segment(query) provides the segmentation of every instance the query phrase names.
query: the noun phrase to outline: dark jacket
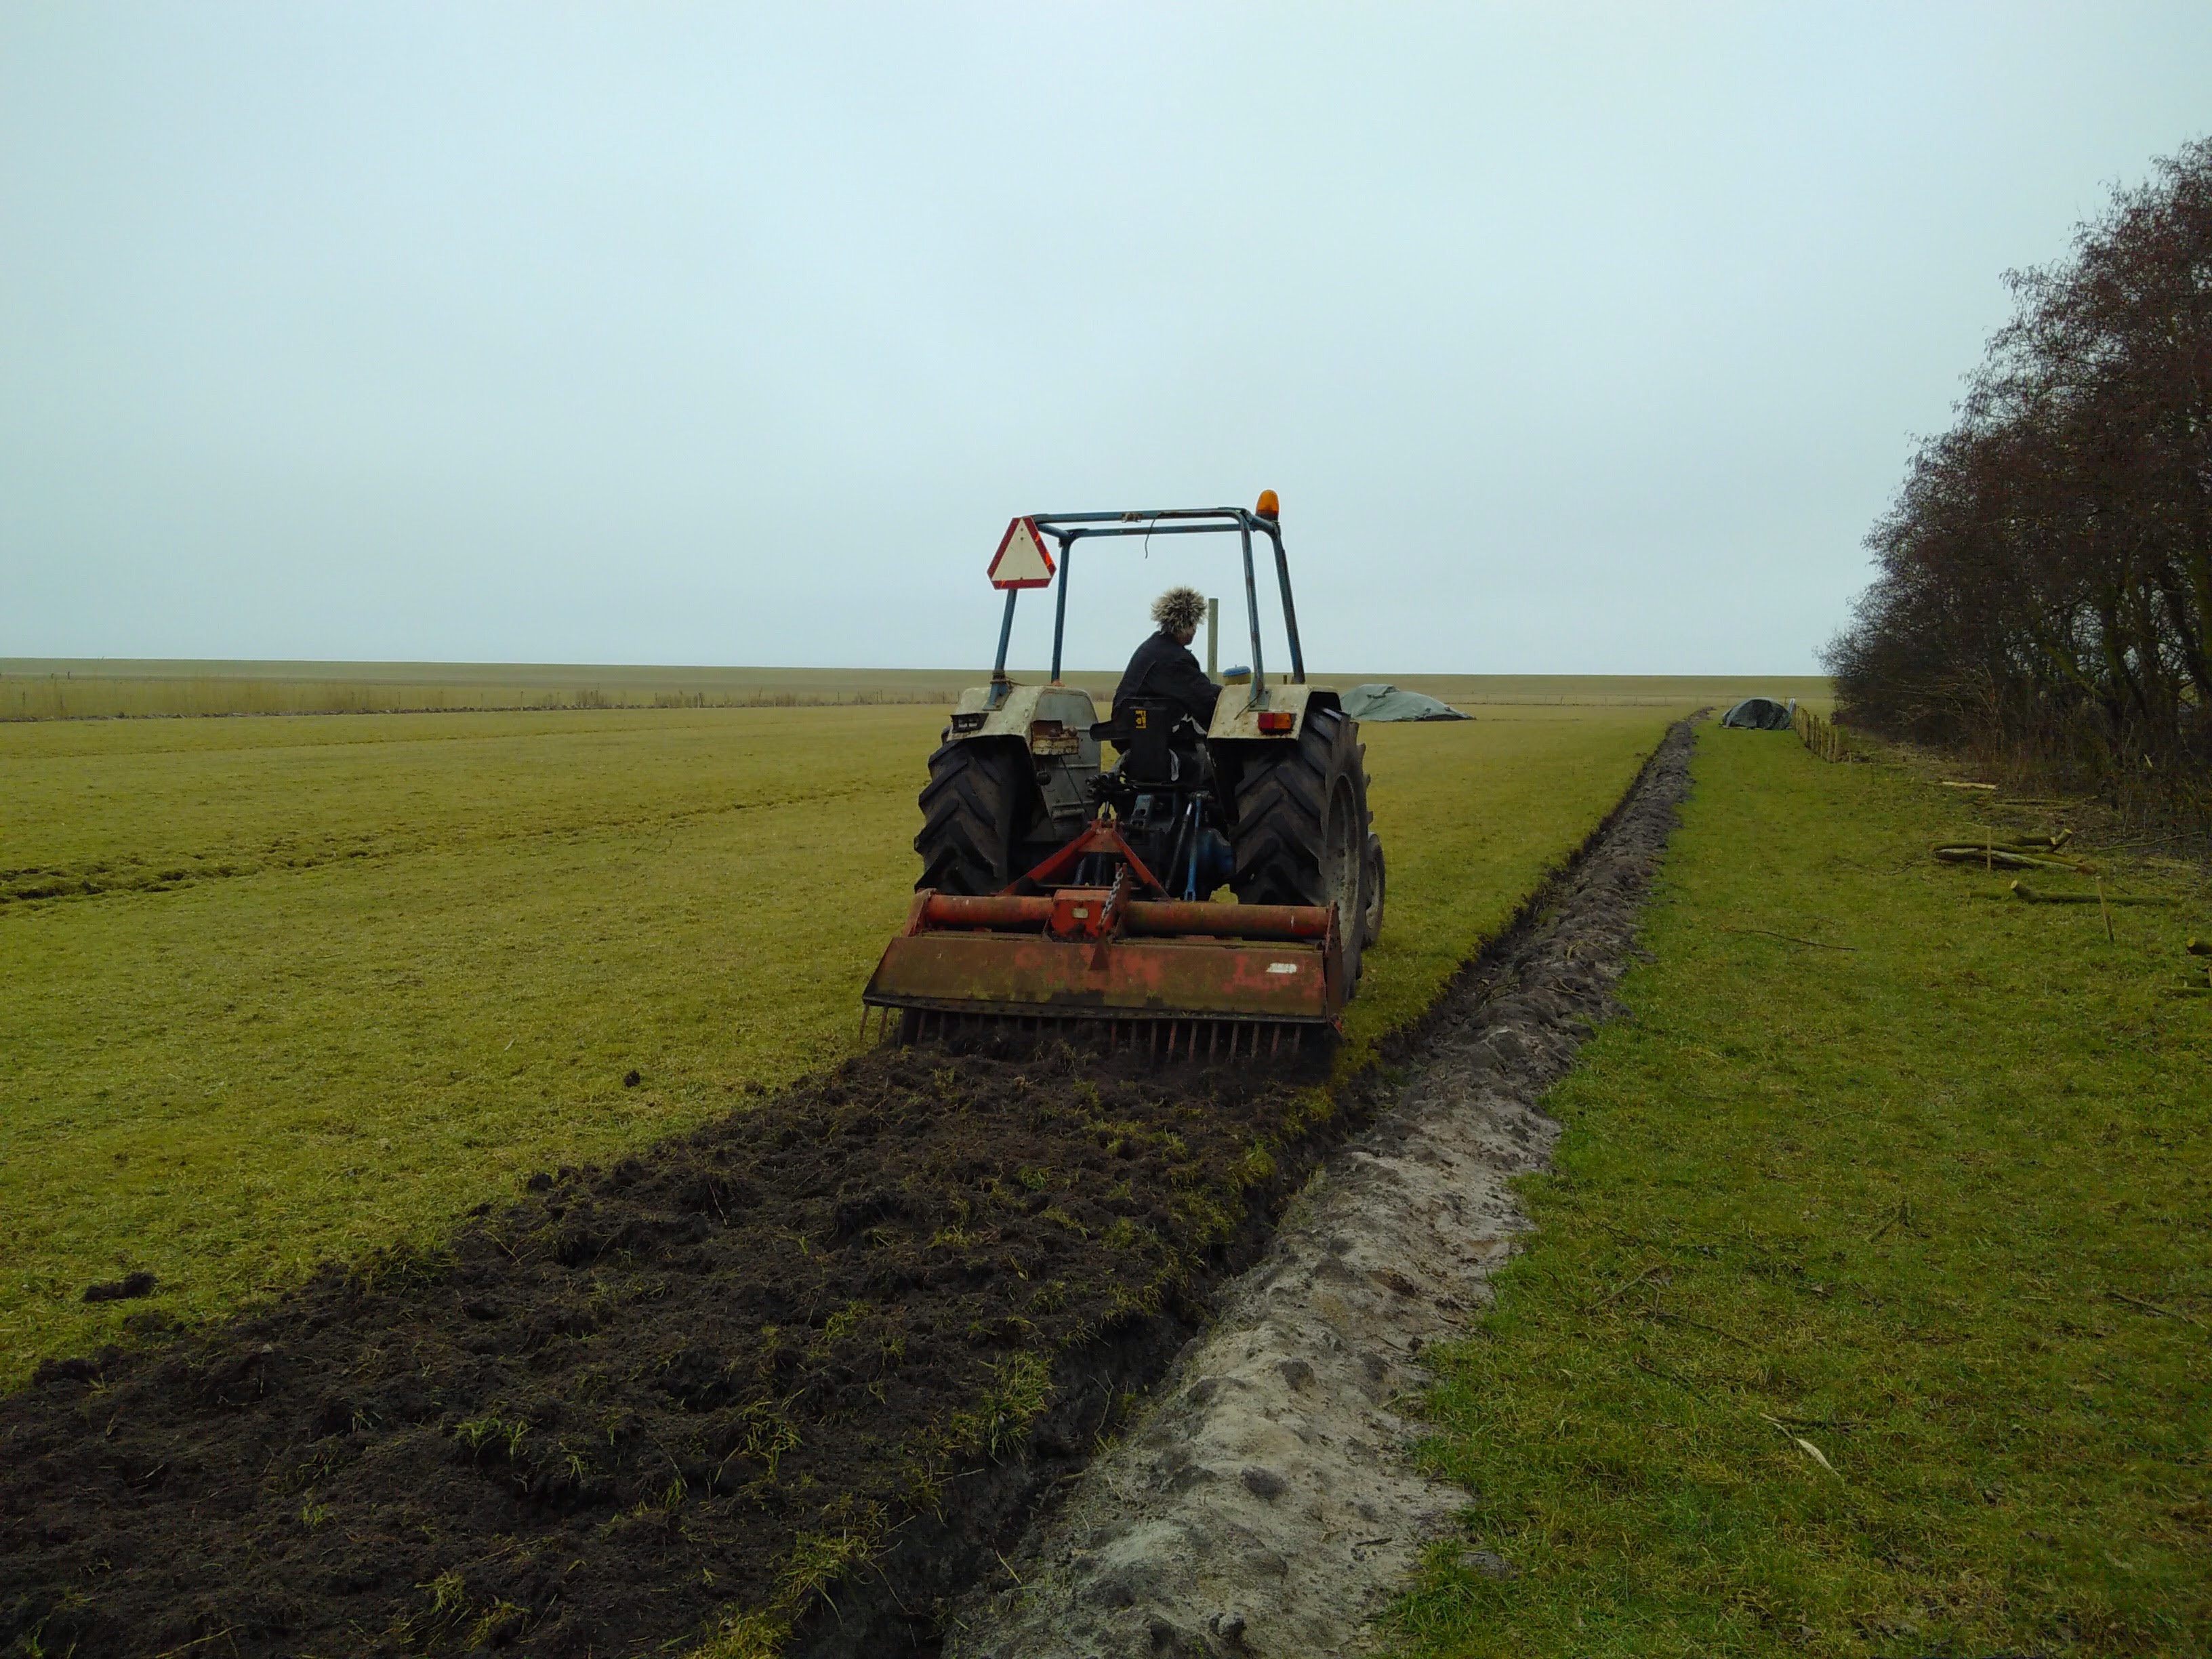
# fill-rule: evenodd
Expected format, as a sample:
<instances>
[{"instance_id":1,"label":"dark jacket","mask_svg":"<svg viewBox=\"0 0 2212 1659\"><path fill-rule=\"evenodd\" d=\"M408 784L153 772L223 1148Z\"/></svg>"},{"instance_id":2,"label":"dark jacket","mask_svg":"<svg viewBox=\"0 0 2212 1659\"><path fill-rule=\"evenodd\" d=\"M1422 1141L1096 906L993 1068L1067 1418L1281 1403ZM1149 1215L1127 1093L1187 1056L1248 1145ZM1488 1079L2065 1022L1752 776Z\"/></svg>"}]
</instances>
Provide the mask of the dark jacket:
<instances>
[{"instance_id":1,"label":"dark jacket","mask_svg":"<svg viewBox=\"0 0 2212 1659\"><path fill-rule=\"evenodd\" d=\"M1148 637L1137 649L1112 697L1112 708L1117 715L1126 702L1137 698L1156 698L1171 701L1203 728L1210 724L1221 690L1207 679L1193 653L1163 630Z\"/></svg>"}]
</instances>

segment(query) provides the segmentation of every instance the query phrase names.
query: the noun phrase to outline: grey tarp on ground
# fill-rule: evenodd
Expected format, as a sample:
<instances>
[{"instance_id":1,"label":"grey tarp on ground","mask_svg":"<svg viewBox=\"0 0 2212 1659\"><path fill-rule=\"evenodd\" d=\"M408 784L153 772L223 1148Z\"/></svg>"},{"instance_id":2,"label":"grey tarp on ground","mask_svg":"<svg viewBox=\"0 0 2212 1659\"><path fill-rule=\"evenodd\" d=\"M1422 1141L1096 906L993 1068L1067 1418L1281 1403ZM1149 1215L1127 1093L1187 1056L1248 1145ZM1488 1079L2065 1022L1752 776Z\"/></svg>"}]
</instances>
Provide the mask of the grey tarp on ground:
<instances>
[{"instance_id":1,"label":"grey tarp on ground","mask_svg":"<svg viewBox=\"0 0 2212 1659\"><path fill-rule=\"evenodd\" d=\"M1344 713L1362 721L1460 720L1474 718L1435 698L1380 683L1355 686L1340 696Z\"/></svg>"},{"instance_id":2,"label":"grey tarp on ground","mask_svg":"<svg viewBox=\"0 0 2212 1659\"><path fill-rule=\"evenodd\" d=\"M1722 726L1769 730L1787 730L1792 728L1795 703L1793 697L1787 705L1770 698L1753 696L1741 701L1726 712L1720 722Z\"/></svg>"}]
</instances>

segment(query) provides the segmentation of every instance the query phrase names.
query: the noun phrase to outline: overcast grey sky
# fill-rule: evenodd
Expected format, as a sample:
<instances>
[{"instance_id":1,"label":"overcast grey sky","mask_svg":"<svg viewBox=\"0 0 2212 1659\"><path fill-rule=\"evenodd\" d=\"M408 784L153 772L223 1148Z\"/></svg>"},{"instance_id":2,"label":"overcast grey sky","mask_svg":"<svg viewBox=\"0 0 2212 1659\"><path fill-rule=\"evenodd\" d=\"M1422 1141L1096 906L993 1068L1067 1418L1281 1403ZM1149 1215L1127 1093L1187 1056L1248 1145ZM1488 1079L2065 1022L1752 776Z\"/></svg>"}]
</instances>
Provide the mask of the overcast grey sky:
<instances>
[{"instance_id":1,"label":"overcast grey sky","mask_svg":"<svg viewBox=\"0 0 2212 1659\"><path fill-rule=\"evenodd\" d=\"M0 653L959 666L988 660L998 612L982 570L1012 512L1240 502L1279 489L1310 659L1366 672L1808 672L1868 571L1860 540L2006 310L2002 270L2061 256L2072 224L2212 121L2212 5L1269 6L30 3L0 3ZM1074 663L1120 662L1168 580L1234 594L1233 542L1088 550L1071 599ZM1030 598L1015 655L1041 659L1048 605Z\"/></svg>"}]
</instances>

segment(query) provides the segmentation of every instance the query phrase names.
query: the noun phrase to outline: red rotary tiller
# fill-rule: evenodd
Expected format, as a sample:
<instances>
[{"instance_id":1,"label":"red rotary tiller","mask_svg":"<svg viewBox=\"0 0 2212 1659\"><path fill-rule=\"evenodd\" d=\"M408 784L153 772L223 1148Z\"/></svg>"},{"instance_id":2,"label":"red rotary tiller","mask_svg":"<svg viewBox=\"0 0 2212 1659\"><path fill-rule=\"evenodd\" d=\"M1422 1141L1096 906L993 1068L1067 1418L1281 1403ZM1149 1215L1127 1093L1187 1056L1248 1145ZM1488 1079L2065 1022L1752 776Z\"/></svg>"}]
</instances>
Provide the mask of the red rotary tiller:
<instances>
[{"instance_id":1,"label":"red rotary tiller","mask_svg":"<svg viewBox=\"0 0 2212 1659\"><path fill-rule=\"evenodd\" d=\"M1310 1028L1334 1031L1346 994L1343 957L1333 907L1176 901L1105 816L998 895L963 896L925 890L915 895L904 930L890 941L863 995L864 1006L879 1010L886 1035L895 1012L903 1042L1006 1024L1039 1032L1103 1024L1108 1047L1141 1046L1166 1058L1198 1054L1280 1053L1286 1034L1295 1052ZM1080 871L1091 882L1064 885Z\"/></svg>"}]
</instances>

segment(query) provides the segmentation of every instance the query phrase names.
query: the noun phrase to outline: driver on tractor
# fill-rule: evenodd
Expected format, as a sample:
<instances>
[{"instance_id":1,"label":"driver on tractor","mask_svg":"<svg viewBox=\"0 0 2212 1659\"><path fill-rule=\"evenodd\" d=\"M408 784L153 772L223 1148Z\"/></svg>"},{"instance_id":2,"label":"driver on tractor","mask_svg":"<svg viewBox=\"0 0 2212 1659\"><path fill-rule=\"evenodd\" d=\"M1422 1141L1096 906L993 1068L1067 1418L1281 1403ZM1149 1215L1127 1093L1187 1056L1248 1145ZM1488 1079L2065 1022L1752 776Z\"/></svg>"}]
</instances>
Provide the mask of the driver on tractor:
<instances>
[{"instance_id":1,"label":"driver on tractor","mask_svg":"<svg viewBox=\"0 0 2212 1659\"><path fill-rule=\"evenodd\" d=\"M1200 592L1185 585L1168 588L1154 602L1151 610L1158 629L1139 646L1112 697L1112 712L1117 720L1128 703L1136 699L1158 699L1170 702L1203 732L1209 727L1222 689L1209 681L1188 647L1205 614L1206 602Z\"/></svg>"}]
</instances>

